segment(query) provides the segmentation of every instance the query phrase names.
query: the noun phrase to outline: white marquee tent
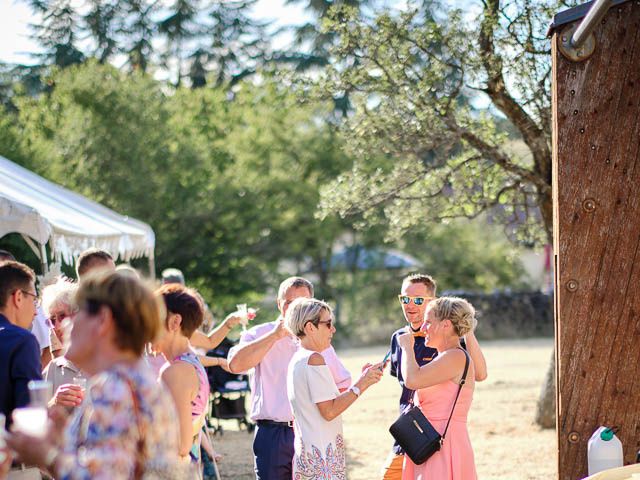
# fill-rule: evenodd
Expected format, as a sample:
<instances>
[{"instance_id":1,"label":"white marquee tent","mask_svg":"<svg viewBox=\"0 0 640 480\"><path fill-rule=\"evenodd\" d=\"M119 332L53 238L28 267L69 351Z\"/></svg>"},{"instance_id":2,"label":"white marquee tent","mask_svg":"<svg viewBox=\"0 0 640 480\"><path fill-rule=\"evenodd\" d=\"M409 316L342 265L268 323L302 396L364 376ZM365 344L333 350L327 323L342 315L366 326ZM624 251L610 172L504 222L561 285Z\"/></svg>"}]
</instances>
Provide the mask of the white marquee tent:
<instances>
[{"instance_id":1,"label":"white marquee tent","mask_svg":"<svg viewBox=\"0 0 640 480\"><path fill-rule=\"evenodd\" d=\"M155 236L150 226L140 221L117 213L101 205L45 179L1 156L0 157L0 237L13 232L20 233L40 259L46 271L45 246L48 242L54 258L70 265L85 248L94 247L104 249L125 261L143 256L149 257L150 275L154 276L154 258Z\"/></svg>"}]
</instances>

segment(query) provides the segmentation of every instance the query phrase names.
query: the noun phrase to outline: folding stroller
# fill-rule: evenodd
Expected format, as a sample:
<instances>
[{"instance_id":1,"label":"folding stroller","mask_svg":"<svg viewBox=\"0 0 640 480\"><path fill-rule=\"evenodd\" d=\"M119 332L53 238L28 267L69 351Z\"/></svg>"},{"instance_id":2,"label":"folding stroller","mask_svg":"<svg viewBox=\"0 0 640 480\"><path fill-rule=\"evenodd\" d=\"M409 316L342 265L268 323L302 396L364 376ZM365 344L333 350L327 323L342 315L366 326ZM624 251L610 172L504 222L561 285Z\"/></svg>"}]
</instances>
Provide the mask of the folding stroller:
<instances>
[{"instance_id":1,"label":"folding stroller","mask_svg":"<svg viewBox=\"0 0 640 480\"><path fill-rule=\"evenodd\" d=\"M210 428L216 433L224 434L219 420L237 419L239 428L246 427L248 432L253 432L255 425L248 420L245 405L247 393L250 391L248 375L242 374L238 375L230 373L219 367L207 367L207 371L211 389L211 408L208 420ZM225 338L217 348L208 352L207 356L226 358L233 342ZM211 426L211 419L216 419L216 427Z\"/></svg>"}]
</instances>

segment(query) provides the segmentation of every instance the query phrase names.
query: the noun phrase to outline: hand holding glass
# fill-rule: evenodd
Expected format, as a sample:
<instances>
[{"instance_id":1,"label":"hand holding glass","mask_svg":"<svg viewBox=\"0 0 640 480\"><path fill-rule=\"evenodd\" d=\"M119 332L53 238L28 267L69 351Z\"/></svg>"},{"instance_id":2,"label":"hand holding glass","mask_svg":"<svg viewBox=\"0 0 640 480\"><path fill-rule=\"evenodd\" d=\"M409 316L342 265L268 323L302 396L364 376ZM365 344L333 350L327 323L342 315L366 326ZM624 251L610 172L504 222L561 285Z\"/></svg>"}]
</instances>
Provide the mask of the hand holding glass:
<instances>
[{"instance_id":1,"label":"hand holding glass","mask_svg":"<svg viewBox=\"0 0 640 480\"><path fill-rule=\"evenodd\" d=\"M238 316L240 317L240 322L244 331L246 328L248 323L248 319L247 304L236 304Z\"/></svg>"},{"instance_id":2,"label":"hand holding glass","mask_svg":"<svg viewBox=\"0 0 640 480\"><path fill-rule=\"evenodd\" d=\"M81 389L82 401L84 400L87 384L87 378L86 378L82 376L75 376L77 377L73 377L73 384L80 387Z\"/></svg>"},{"instance_id":3,"label":"hand holding glass","mask_svg":"<svg viewBox=\"0 0 640 480\"><path fill-rule=\"evenodd\" d=\"M40 438L44 438L46 436L48 424L48 417L47 406L52 394L52 383L44 381L30 381L28 385L30 400L29 406L25 408L18 408L14 410L12 415L13 421L13 428L17 431Z\"/></svg>"},{"instance_id":4,"label":"hand holding glass","mask_svg":"<svg viewBox=\"0 0 640 480\"><path fill-rule=\"evenodd\" d=\"M73 377L73 384L78 386L82 388L83 391L86 390L87 383L87 379L85 377L81 376L75 376L77 377Z\"/></svg>"},{"instance_id":5,"label":"hand holding glass","mask_svg":"<svg viewBox=\"0 0 640 480\"><path fill-rule=\"evenodd\" d=\"M253 320L256 316L257 309L251 308L247 308L247 304L237 304L237 313L240 318L240 323L242 326L244 331L246 331L247 325L249 320Z\"/></svg>"}]
</instances>

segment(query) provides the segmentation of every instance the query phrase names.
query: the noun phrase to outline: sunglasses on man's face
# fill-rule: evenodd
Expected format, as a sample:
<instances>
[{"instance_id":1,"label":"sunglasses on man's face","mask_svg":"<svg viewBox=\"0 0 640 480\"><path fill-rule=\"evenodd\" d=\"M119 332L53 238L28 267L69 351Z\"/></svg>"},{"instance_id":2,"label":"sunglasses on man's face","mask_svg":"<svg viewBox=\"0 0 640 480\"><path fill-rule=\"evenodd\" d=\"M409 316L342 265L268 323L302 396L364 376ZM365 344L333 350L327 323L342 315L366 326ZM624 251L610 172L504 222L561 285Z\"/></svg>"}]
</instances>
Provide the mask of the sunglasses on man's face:
<instances>
[{"instance_id":1,"label":"sunglasses on man's face","mask_svg":"<svg viewBox=\"0 0 640 480\"><path fill-rule=\"evenodd\" d=\"M433 297L422 297L416 296L398 295L399 300L403 305L407 305L411 303L413 299L413 303L417 306L421 306L426 302L432 301Z\"/></svg>"}]
</instances>

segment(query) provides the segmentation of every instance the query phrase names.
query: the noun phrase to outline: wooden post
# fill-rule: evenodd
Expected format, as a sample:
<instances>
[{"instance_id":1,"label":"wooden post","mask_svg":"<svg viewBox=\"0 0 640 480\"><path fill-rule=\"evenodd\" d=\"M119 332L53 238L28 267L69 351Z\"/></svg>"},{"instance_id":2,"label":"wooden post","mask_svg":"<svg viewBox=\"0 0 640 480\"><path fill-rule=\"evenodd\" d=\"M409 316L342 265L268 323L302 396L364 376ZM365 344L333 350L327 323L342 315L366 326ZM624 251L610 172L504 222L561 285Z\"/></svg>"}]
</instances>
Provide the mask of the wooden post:
<instances>
[{"instance_id":1,"label":"wooden post","mask_svg":"<svg viewBox=\"0 0 640 480\"><path fill-rule=\"evenodd\" d=\"M633 463L640 448L640 2L634 0L614 5L594 30L595 50L587 60L571 61L561 53L560 44L570 28L581 21L553 26L552 50L553 72L553 156L556 329L558 468L560 480L575 480L587 476L587 441L599 425L619 426L618 436L623 444L625 464Z\"/></svg>"}]
</instances>

